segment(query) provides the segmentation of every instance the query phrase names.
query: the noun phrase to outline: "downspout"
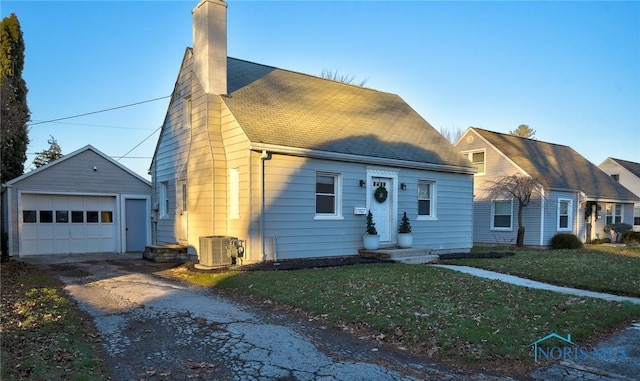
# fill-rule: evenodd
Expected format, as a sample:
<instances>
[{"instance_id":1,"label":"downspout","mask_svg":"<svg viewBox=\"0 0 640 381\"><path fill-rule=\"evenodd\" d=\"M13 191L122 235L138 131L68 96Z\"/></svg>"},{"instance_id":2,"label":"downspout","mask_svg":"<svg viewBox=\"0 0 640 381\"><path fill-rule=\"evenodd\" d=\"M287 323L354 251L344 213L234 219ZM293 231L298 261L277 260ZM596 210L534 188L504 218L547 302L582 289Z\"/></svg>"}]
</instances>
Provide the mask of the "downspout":
<instances>
[{"instance_id":1,"label":"downspout","mask_svg":"<svg viewBox=\"0 0 640 381\"><path fill-rule=\"evenodd\" d=\"M263 261L267 260L266 259L266 245L264 233L264 215L266 202L265 201L266 192L265 189L265 161L270 160L271 156L266 150L262 150L260 158L261 164L260 168L261 174L260 173L261 181L261 205L259 225L262 254ZM274 250L274 261L276 260Z\"/></svg>"},{"instance_id":2,"label":"downspout","mask_svg":"<svg viewBox=\"0 0 640 381\"><path fill-rule=\"evenodd\" d=\"M543 187L541 190L541 205L540 226L540 243L539 241L540 246L545 246L544 243L544 231L545 211L545 191Z\"/></svg>"}]
</instances>

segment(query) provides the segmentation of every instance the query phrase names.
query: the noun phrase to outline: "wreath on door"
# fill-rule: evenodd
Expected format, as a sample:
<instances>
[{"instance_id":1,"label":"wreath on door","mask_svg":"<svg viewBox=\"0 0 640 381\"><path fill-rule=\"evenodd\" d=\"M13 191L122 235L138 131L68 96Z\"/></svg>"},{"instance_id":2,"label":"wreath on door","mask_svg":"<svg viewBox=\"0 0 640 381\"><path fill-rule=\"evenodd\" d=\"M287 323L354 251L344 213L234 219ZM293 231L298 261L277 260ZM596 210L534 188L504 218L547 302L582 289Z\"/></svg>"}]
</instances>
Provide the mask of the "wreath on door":
<instances>
[{"instance_id":1,"label":"wreath on door","mask_svg":"<svg viewBox=\"0 0 640 381\"><path fill-rule=\"evenodd\" d=\"M385 202L388 196L388 192L385 187L381 186L379 186L374 193L374 198L375 198L377 202L381 203Z\"/></svg>"}]
</instances>

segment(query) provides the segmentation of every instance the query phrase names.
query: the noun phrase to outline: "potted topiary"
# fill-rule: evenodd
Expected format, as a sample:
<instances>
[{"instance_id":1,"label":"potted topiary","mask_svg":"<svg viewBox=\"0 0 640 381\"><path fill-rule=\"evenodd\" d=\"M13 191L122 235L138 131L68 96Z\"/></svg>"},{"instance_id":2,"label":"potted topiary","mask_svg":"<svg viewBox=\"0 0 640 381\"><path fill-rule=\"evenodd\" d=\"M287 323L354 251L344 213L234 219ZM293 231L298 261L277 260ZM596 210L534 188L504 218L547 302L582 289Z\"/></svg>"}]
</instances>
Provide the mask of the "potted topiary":
<instances>
[{"instance_id":1,"label":"potted topiary","mask_svg":"<svg viewBox=\"0 0 640 381\"><path fill-rule=\"evenodd\" d=\"M377 230L373 221L373 216L370 210L369 211L366 218L366 231L363 237L364 246L366 250L374 250L379 248L379 236Z\"/></svg>"},{"instance_id":2,"label":"potted topiary","mask_svg":"<svg viewBox=\"0 0 640 381\"><path fill-rule=\"evenodd\" d=\"M411 232L411 227L409 217L408 219L407 215L404 211L398 231L398 244L400 248L409 248L412 246L413 238Z\"/></svg>"}]
</instances>

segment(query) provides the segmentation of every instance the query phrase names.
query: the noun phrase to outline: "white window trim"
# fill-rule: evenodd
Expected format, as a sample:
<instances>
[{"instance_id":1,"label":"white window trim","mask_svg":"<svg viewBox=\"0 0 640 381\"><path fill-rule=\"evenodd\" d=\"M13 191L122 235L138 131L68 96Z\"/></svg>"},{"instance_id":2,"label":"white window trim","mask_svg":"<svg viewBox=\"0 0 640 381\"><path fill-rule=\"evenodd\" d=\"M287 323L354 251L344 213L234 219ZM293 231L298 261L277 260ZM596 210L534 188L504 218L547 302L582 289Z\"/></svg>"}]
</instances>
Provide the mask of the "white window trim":
<instances>
[{"instance_id":1,"label":"white window trim","mask_svg":"<svg viewBox=\"0 0 640 381\"><path fill-rule=\"evenodd\" d=\"M418 180L418 184L421 183L427 183L431 185L430 196L431 204L430 208L431 214L429 215L418 215L417 220L437 220L437 207L436 209L437 201L437 185L436 181L423 179L424 180ZM419 184L416 190L419 191ZM416 197L416 202L420 201Z\"/></svg>"},{"instance_id":2,"label":"white window trim","mask_svg":"<svg viewBox=\"0 0 640 381\"><path fill-rule=\"evenodd\" d=\"M605 225L609 223L607 223L607 219L609 216L608 211L606 207L607 205L611 205L611 210L612 214L611 215L612 219L611 224L616 224L616 217L619 217L621 223L624 222L624 208L623 204L617 203L608 203L605 207L605 220L604 218ZM616 206L620 206L620 213L616 215Z\"/></svg>"},{"instance_id":3,"label":"white window trim","mask_svg":"<svg viewBox=\"0 0 640 381\"><path fill-rule=\"evenodd\" d=\"M168 196L169 192L168 191L169 185L167 181L164 181L160 183L159 195L159 210L160 218L164 218L168 217L169 213L167 204Z\"/></svg>"},{"instance_id":4,"label":"white window trim","mask_svg":"<svg viewBox=\"0 0 640 381\"><path fill-rule=\"evenodd\" d=\"M314 189L314 220L343 220L344 218L342 212L342 180L343 174L338 172L334 172L316 171L314 178L314 187L317 176L327 176L334 177L335 205L335 213L331 214L315 213L316 207L315 203L316 197L315 186Z\"/></svg>"},{"instance_id":5,"label":"white window trim","mask_svg":"<svg viewBox=\"0 0 640 381\"><path fill-rule=\"evenodd\" d=\"M481 176L486 174L487 168L487 158L486 149L477 149L479 150L463 151L462 153L473 165L472 154L482 152L484 155L484 171L475 173L475 175L477 175Z\"/></svg>"},{"instance_id":6,"label":"white window trim","mask_svg":"<svg viewBox=\"0 0 640 381\"><path fill-rule=\"evenodd\" d=\"M492 199L491 202L490 225L491 226L490 231L513 231L514 219L513 203L513 199ZM511 206L510 207L511 212L510 227L494 227L495 207L495 202L510 202Z\"/></svg>"},{"instance_id":7,"label":"white window trim","mask_svg":"<svg viewBox=\"0 0 640 381\"><path fill-rule=\"evenodd\" d=\"M559 198L557 205L557 231L565 232L569 232L573 231L573 200L566 198ZM568 222L566 228L560 227L560 221L561 213L560 215L561 207L561 203L568 202L568 207L567 212Z\"/></svg>"}]
</instances>

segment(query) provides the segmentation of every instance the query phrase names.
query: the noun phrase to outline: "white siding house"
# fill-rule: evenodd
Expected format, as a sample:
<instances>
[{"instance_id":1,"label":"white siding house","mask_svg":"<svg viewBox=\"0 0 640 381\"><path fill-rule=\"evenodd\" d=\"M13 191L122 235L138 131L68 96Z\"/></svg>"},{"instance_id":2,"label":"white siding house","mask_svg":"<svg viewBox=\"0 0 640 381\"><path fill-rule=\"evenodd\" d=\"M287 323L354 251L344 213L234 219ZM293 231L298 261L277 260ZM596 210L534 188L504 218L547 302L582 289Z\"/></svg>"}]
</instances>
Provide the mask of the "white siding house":
<instances>
[{"instance_id":1,"label":"white siding house","mask_svg":"<svg viewBox=\"0 0 640 381\"><path fill-rule=\"evenodd\" d=\"M636 195L640 197L640 163L633 162L626 160L618 159L609 157L598 166L613 179ZM634 204L633 219L633 230L640 231L640 200ZM612 213L616 213L614 209Z\"/></svg>"},{"instance_id":2,"label":"white siding house","mask_svg":"<svg viewBox=\"0 0 640 381\"><path fill-rule=\"evenodd\" d=\"M556 233L569 233L575 235L584 242L589 242L593 239L608 237L603 228L609 223L623 222L631 224L633 220L633 204L640 199L568 146L561 145L494 132L478 128L470 127L454 145L476 166L477 172L474 179L474 242L486 244L515 244L518 227L517 221L518 201L511 199L492 199L488 191L499 178L516 174L541 179L545 182L542 195L534 199L523 210L523 225L525 229L524 245L537 246L547 246Z\"/></svg>"},{"instance_id":3,"label":"white siding house","mask_svg":"<svg viewBox=\"0 0 640 381\"><path fill-rule=\"evenodd\" d=\"M154 244L186 244L192 253L200 254L199 238L203 236L232 236L246 241L246 261L252 262L278 259L354 255L362 246L366 211L371 209L384 246L396 246L399 218L405 210L410 217L414 234L414 247L431 248L435 252L468 252L472 245L472 214L473 168L441 135L397 95L228 57L226 49L226 3L218 0L202 0L194 10L194 47L186 50L151 166L154 211L153 230ZM375 201L373 192L383 186L389 194L384 202Z\"/></svg>"},{"instance_id":4,"label":"white siding house","mask_svg":"<svg viewBox=\"0 0 640 381\"><path fill-rule=\"evenodd\" d=\"M151 242L150 214L151 186L149 182L89 145L5 183L2 188L3 233L8 240L8 254L17 256L141 251Z\"/></svg>"}]
</instances>

